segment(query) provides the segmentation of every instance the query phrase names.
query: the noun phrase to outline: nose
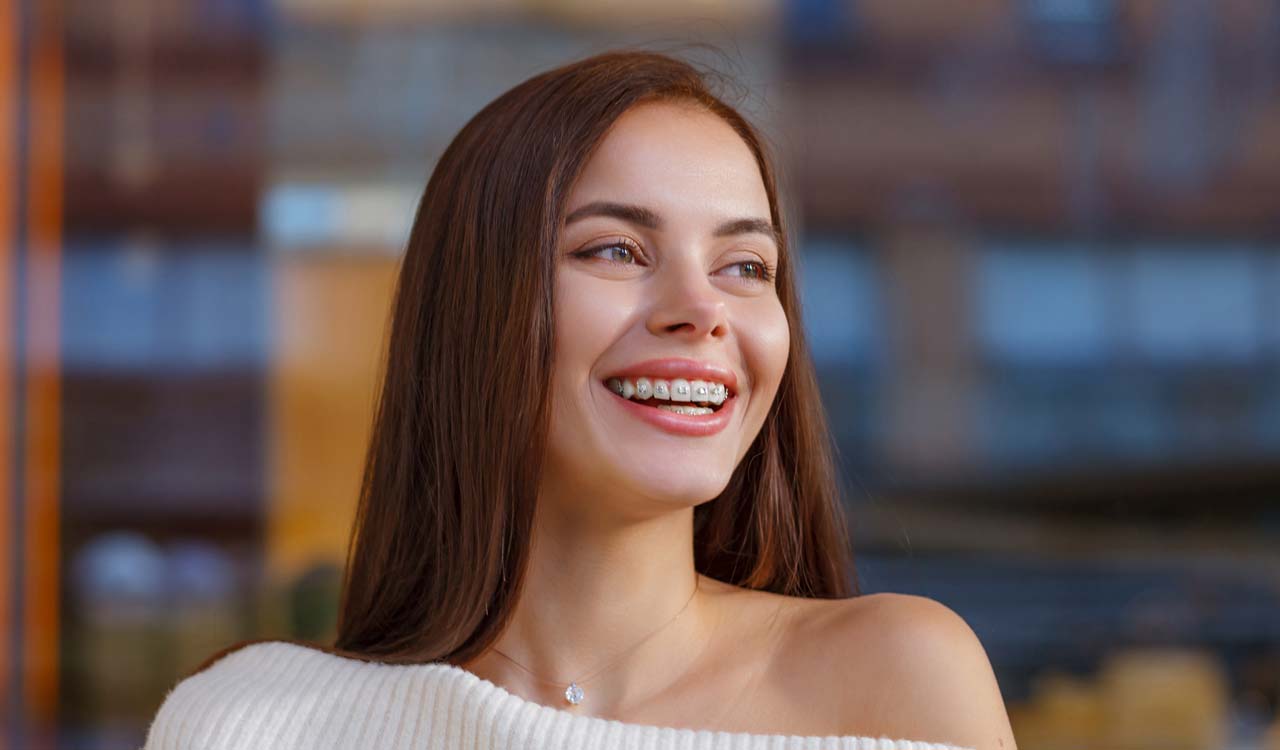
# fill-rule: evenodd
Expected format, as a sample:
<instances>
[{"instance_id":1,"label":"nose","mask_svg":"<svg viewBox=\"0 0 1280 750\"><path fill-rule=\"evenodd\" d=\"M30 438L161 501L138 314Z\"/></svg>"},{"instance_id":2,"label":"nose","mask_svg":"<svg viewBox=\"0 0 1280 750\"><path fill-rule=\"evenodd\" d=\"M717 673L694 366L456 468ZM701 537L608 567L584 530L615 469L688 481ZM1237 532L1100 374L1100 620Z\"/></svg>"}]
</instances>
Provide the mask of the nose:
<instances>
[{"instance_id":1,"label":"nose","mask_svg":"<svg viewBox=\"0 0 1280 750\"><path fill-rule=\"evenodd\" d=\"M656 336L676 335L691 341L700 339L710 335L717 338L723 337L727 332L726 306L721 294L708 279L704 271L693 263L680 263L671 265L659 271L655 286L657 295L647 321L648 330Z\"/></svg>"}]
</instances>

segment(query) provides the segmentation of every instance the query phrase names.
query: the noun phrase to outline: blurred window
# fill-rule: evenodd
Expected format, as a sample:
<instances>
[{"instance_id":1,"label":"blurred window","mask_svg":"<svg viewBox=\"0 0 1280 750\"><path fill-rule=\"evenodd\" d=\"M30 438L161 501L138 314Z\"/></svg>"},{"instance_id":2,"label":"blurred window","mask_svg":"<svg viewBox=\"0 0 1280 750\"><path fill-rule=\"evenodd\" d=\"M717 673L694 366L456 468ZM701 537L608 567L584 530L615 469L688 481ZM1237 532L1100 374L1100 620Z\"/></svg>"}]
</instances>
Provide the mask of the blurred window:
<instances>
[{"instance_id":1,"label":"blurred window","mask_svg":"<svg viewBox=\"0 0 1280 750\"><path fill-rule=\"evenodd\" d=\"M1203 247L1195 248L1149 245L1137 248L1132 258L1132 272L1128 294L1133 320L1133 344L1138 352L1156 362L1193 364L1247 362L1258 358L1262 350L1261 257L1247 249L1228 247Z\"/></svg>"},{"instance_id":2,"label":"blurred window","mask_svg":"<svg viewBox=\"0 0 1280 750\"><path fill-rule=\"evenodd\" d=\"M130 239L101 242L73 242L65 249L63 275L63 356L68 370L147 372L182 370L247 370L262 366L267 344L267 269L261 256L236 245L222 245L212 242L165 248L151 241Z\"/></svg>"},{"instance_id":3,"label":"blurred window","mask_svg":"<svg viewBox=\"0 0 1280 750\"><path fill-rule=\"evenodd\" d=\"M355 249L376 249L382 252L401 253L408 238L410 227L422 190L421 186L377 183L324 184L283 183L272 187L265 193L261 212L264 236L273 248L283 250L318 248L351 252Z\"/></svg>"},{"instance_id":4,"label":"blurred window","mask_svg":"<svg viewBox=\"0 0 1280 750\"><path fill-rule=\"evenodd\" d=\"M1280 247L1272 248L1265 254L1260 282L1263 305L1262 312L1264 334L1269 335L1269 339L1266 343L1274 362L1280 363Z\"/></svg>"},{"instance_id":5,"label":"blurred window","mask_svg":"<svg viewBox=\"0 0 1280 750\"><path fill-rule=\"evenodd\" d=\"M997 245L982 250L977 266L976 327L983 350L997 360L1013 364L1079 364L1100 363L1109 354L1112 344L1107 295L1108 274L1113 272L1108 257L1094 249L1070 244L1050 245L1046 247Z\"/></svg>"},{"instance_id":6,"label":"blurred window","mask_svg":"<svg viewBox=\"0 0 1280 750\"><path fill-rule=\"evenodd\" d=\"M81 548L73 568L74 578L82 594L92 598L115 598L126 597L159 598L164 590L165 565L161 551L146 537L132 532L114 532L101 535Z\"/></svg>"},{"instance_id":7,"label":"blurred window","mask_svg":"<svg viewBox=\"0 0 1280 750\"><path fill-rule=\"evenodd\" d=\"M230 556L216 545L199 539L180 539L167 547L166 567L167 581L171 595L176 599L215 602L230 601L236 593L236 574L234 564Z\"/></svg>"},{"instance_id":8,"label":"blurred window","mask_svg":"<svg viewBox=\"0 0 1280 750\"><path fill-rule=\"evenodd\" d=\"M803 317L813 356L817 364L871 367L881 361L881 340L883 325L881 310L880 281L870 255L854 243L835 240L817 240L805 242L799 262Z\"/></svg>"},{"instance_id":9,"label":"blurred window","mask_svg":"<svg viewBox=\"0 0 1280 750\"><path fill-rule=\"evenodd\" d=\"M857 40L862 31L858 22L857 3L850 0L784 0L783 9L784 42L786 51L792 62L813 64L828 61L838 62L851 60L856 56Z\"/></svg>"},{"instance_id":10,"label":"blurred window","mask_svg":"<svg viewBox=\"0 0 1280 750\"><path fill-rule=\"evenodd\" d=\"M1044 61L1053 65L1076 66L1098 65L1113 62L1120 56L1117 29L1118 16L1114 0L1023 0L1026 27L1035 54Z\"/></svg>"}]
</instances>

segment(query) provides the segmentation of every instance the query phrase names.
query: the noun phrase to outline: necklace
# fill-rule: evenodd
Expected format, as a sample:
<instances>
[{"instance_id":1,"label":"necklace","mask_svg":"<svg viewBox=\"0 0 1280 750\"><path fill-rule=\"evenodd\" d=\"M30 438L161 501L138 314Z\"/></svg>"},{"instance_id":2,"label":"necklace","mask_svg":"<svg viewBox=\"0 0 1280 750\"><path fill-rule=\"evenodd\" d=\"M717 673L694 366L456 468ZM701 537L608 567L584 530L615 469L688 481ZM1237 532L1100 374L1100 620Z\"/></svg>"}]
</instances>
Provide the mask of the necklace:
<instances>
[{"instance_id":1,"label":"necklace","mask_svg":"<svg viewBox=\"0 0 1280 750\"><path fill-rule=\"evenodd\" d=\"M638 642L615 657L599 669L583 678L570 682L563 692L566 701L573 705L578 705L585 698L585 694L581 686L602 672L625 655L634 650L671 624L688 607L698 590L700 577L695 571L695 584L694 591L679 612L663 625ZM543 679L524 666L496 648L490 648L497 654L510 661L542 683L560 686L563 682Z\"/></svg>"}]
</instances>

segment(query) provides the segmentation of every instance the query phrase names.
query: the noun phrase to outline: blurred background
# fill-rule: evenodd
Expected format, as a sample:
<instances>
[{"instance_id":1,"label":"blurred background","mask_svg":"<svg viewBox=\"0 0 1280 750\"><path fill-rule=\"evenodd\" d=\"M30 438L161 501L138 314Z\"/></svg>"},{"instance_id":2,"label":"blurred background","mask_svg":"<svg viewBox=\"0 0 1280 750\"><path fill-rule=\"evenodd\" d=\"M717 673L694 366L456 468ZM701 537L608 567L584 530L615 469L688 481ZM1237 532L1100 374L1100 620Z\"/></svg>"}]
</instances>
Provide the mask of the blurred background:
<instances>
[{"instance_id":1,"label":"blurred background","mask_svg":"<svg viewBox=\"0 0 1280 750\"><path fill-rule=\"evenodd\" d=\"M967 619L992 658L1021 750L1072 748L1280 749L1280 4L1271 0L252 0L0 0L0 585L0 748L135 748L174 681L219 649L249 637L332 639L343 553L354 510L395 266L433 162L467 118L532 73L617 45L638 44L716 67L741 83L723 92L762 127L782 158L784 198L793 206L806 318L839 451L861 588L932 596Z\"/></svg>"}]
</instances>

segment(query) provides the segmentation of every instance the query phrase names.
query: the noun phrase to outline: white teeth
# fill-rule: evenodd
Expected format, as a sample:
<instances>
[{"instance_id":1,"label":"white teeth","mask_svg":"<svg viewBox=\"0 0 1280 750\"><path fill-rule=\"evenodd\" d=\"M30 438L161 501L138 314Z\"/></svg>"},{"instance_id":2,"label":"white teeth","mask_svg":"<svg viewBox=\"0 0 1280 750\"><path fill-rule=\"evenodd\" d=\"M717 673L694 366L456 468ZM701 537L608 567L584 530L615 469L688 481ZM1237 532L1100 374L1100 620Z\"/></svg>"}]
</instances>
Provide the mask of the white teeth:
<instances>
[{"instance_id":1,"label":"white teeth","mask_svg":"<svg viewBox=\"0 0 1280 750\"><path fill-rule=\"evenodd\" d=\"M722 405L729 395L725 384L712 381L675 378L669 380L658 378L639 377L634 379L624 378L611 378L605 383L608 388L623 398L639 401L654 399L680 403Z\"/></svg>"},{"instance_id":2,"label":"white teeth","mask_svg":"<svg viewBox=\"0 0 1280 750\"><path fill-rule=\"evenodd\" d=\"M711 414L714 410L709 408L678 404L660 404L656 408L684 415L700 415Z\"/></svg>"}]
</instances>

